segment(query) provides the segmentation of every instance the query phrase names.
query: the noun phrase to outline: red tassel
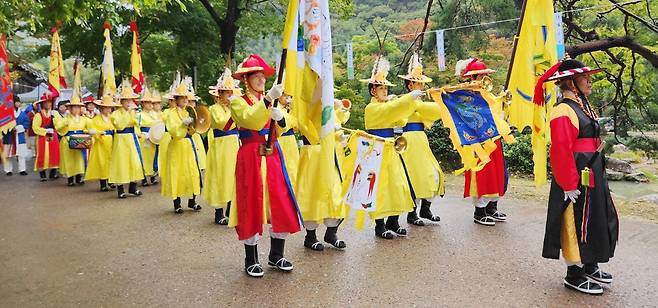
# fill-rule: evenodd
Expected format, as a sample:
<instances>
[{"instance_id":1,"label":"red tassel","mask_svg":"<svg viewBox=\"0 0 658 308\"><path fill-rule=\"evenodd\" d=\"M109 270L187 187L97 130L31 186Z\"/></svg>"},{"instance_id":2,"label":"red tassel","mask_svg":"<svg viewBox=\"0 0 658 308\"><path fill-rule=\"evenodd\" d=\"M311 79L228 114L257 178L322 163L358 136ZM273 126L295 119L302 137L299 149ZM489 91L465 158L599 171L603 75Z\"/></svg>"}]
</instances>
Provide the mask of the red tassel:
<instances>
[{"instance_id":1,"label":"red tassel","mask_svg":"<svg viewBox=\"0 0 658 308\"><path fill-rule=\"evenodd\" d=\"M536 84L533 99L534 103L539 106L543 106L545 103L544 91L543 84L554 74L558 71L561 61L559 61L546 71L538 80Z\"/></svg>"},{"instance_id":2,"label":"red tassel","mask_svg":"<svg viewBox=\"0 0 658 308\"><path fill-rule=\"evenodd\" d=\"M135 20L133 20L131 21L129 26L131 31L133 32L137 32L137 25Z\"/></svg>"},{"instance_id":3,"label":"red tassel","mask_svg":"<svg viewBox=\"0 0 658 308\"><path fill-rule=\"evenodd\" d=\"M110 23L108 22L110 21L105 21L103 24L103 28L106 29L110 29L112 28Z\"/></svg>"},{"instance_id":4,"label":"red tassel","mask_svg":"<svg viewBox=\"0 0 658 308\"><path fill-rule=\"evenodd\" d=\"M52 33L56 33L57 31L57 27L53 27L51 30Z\"/></svg>"}]
</instances>

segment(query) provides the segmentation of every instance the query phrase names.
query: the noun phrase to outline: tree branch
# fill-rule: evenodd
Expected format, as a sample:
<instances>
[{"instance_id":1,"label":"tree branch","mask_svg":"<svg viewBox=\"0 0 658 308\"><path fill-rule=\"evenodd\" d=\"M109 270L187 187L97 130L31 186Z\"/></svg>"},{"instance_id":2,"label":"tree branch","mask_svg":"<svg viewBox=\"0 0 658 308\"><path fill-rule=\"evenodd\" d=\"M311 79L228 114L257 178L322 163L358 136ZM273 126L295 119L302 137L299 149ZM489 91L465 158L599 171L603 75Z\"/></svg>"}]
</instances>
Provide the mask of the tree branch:
<instances>
[{"instance_id":1,"label":"tree branch","mask_svg":"<svg viewBox=\"0 0 658 308\"><path fill-rule=\"evenodd\" d=\"M658 68L658 54L634 41L633 37L626 36L620 37L608 38L592 41L585 42L580 44L569 46L566 51L572 58L582 54L595 51L604 51L610 49L610 48L621 47L627 48L638 54L650 62L653 67Z\"/></svg>"},{"instance_id":2,"label":"tree branch","mask_svg":"<svg viewBox=\"0 0 658 308\"><path fill-rule=\"evenodd\" d=\"M211 17L216 24L219 28L223 27L223 21L221 17L219 16L217 12L212 6L208 0L199 0L204 7L209 13Z\"/></svg>"},{"instance_id":3,"label":"tree branch","mask_svg":"<svg viewBox=\"0 0 658 308\"><path fill-rule=\"evenodd\" d=\"M656 26L637 15L629 11L621 5L620 6L616 0L608 0L612 3L615 4L615 8L619 10L624 13L624 14L633 18L643 24L651 30L657 33L658 33L658 26Z\"/></svg>"}]
</instances>

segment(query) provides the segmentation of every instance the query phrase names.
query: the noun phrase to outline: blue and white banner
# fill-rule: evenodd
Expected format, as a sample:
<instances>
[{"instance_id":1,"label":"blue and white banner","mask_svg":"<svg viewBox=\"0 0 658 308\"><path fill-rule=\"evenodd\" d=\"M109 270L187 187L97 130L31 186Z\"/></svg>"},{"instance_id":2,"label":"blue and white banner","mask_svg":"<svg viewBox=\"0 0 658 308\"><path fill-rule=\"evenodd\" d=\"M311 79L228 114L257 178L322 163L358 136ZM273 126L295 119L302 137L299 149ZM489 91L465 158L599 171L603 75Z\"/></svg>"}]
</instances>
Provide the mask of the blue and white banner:
<instances>
[{"instance_id":1,"label":"blue and white banner","mask_svg":"<svg viewBox=\"0 0 658 308\"><path fill-rule=\"evenodd\" d=\"M555 18L556 40L558 59L562 59L564 57L565 53L564 32L563 27L562 12L558 12L554 14Z\"/></svg>"},{"instance_id":2,"label":"blue and white banner","mask_svg":"<svg viewBox=\"0 0 658 308\"><path fill-rule=\"evenodd\" d=\"M353 51L351 42L346 44L347 62L347 68L348 80L352 80L354 79L354 75L353 56Z\"/></svg>"},{"instance_id":3,"label":"blue and white banner","mask_svg":"<svg viewBox=\"0 0 658 308\"><path fill-rule=\"evenodd\" d=\"M437 30L436 33L437 55L438 67L440 71L445 71L446 69L445 55L444 34L444 30Z\"/></svg>"}]
</instances>

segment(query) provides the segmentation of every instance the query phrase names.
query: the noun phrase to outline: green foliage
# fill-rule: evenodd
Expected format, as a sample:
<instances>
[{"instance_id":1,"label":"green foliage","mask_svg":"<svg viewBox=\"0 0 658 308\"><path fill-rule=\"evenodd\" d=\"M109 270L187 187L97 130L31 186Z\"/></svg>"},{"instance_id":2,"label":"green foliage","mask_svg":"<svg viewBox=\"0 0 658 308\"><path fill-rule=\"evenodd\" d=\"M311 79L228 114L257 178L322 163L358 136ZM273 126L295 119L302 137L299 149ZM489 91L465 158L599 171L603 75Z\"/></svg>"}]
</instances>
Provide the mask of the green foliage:
<instances>
[{"instance_id":1,"label":"green foliage","mask_svg":"<svg viewBox=\"0 0 658 308\"><path fill-rule=\"evenodd\" d=\"M532 147L531 140L531 134L521 134L516 136L516 143L504 144L503 149L505 158L509 171L518 174L529 175L533 174L533 168L534 168ZM549 150L551 145L547 146L547 174L551 173L550 157Z\"/></svg>"},{"instance_id":2,"label":"green foliage","mask_svg":"<svg viewBox=\"0 0 658 308\"><path fill-rule=\"evenodd\" d=\"M653 138L646 136L635 136L630 138L626 144L631 150L640 150L645 152L647 156L658 158L658 139Z\"/></svg>"},{"instance_id":3,"label":"green foliage","mask_svg":"<svg viewBox=\"0 0 658 308\"><path fill-rule=\"evenodd\" d=\"M456 170L463 166L460 156L456 150L455 150L449 137L449 130L443 127L440 122L433 126L427 133L430 146L435 157L436 157L444 171L448 172Z\"/></svg>"}]
</instances>

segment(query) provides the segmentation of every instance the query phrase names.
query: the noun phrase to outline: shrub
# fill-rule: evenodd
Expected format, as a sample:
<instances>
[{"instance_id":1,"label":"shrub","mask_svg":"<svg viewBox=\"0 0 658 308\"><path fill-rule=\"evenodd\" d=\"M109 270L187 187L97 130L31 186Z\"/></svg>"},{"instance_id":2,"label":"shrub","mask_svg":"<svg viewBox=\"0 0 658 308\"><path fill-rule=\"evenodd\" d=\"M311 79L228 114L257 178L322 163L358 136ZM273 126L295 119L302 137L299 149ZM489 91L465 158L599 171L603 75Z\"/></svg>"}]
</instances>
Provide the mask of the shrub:
<instances>
[{"instance_id":1,"label":"shrub","mask_svg":"<svg viewBox=\"0 0 658 308\"><path fill-rule=\"evenodd\" d=\"M644 136L635 136L630 138L626 145L633 150L640 150L645 152L647 156L652 157L658 157L658 139L653 138Z\"/></svg>"},{"instance_id":2,"label":"shrub","mask_svg":"<svg viewBox=\"0 0 658 308\"><path fill-rule=\"evenodd\" d=\"M533 174L533 168L531 139L531 135L522 134L516 137L516 142L511 144L505 144L503 147L505 157L509 171L512 172L524 174Z\"/></svg>"},{"instance_id":3,"label":"shrub","mask_svg":"<svg viewBox=\"0 0 658 308\"><path fill-rule=\"evenodd\" d=\"M429 143L433 153L439 162L444 171L449 172L456 170L462 167L461 159L460 156L454 148L450 139L449 138L449 130L445 128L440 123L434 125L427 133Z\"/></svg>"}]
</instances>

